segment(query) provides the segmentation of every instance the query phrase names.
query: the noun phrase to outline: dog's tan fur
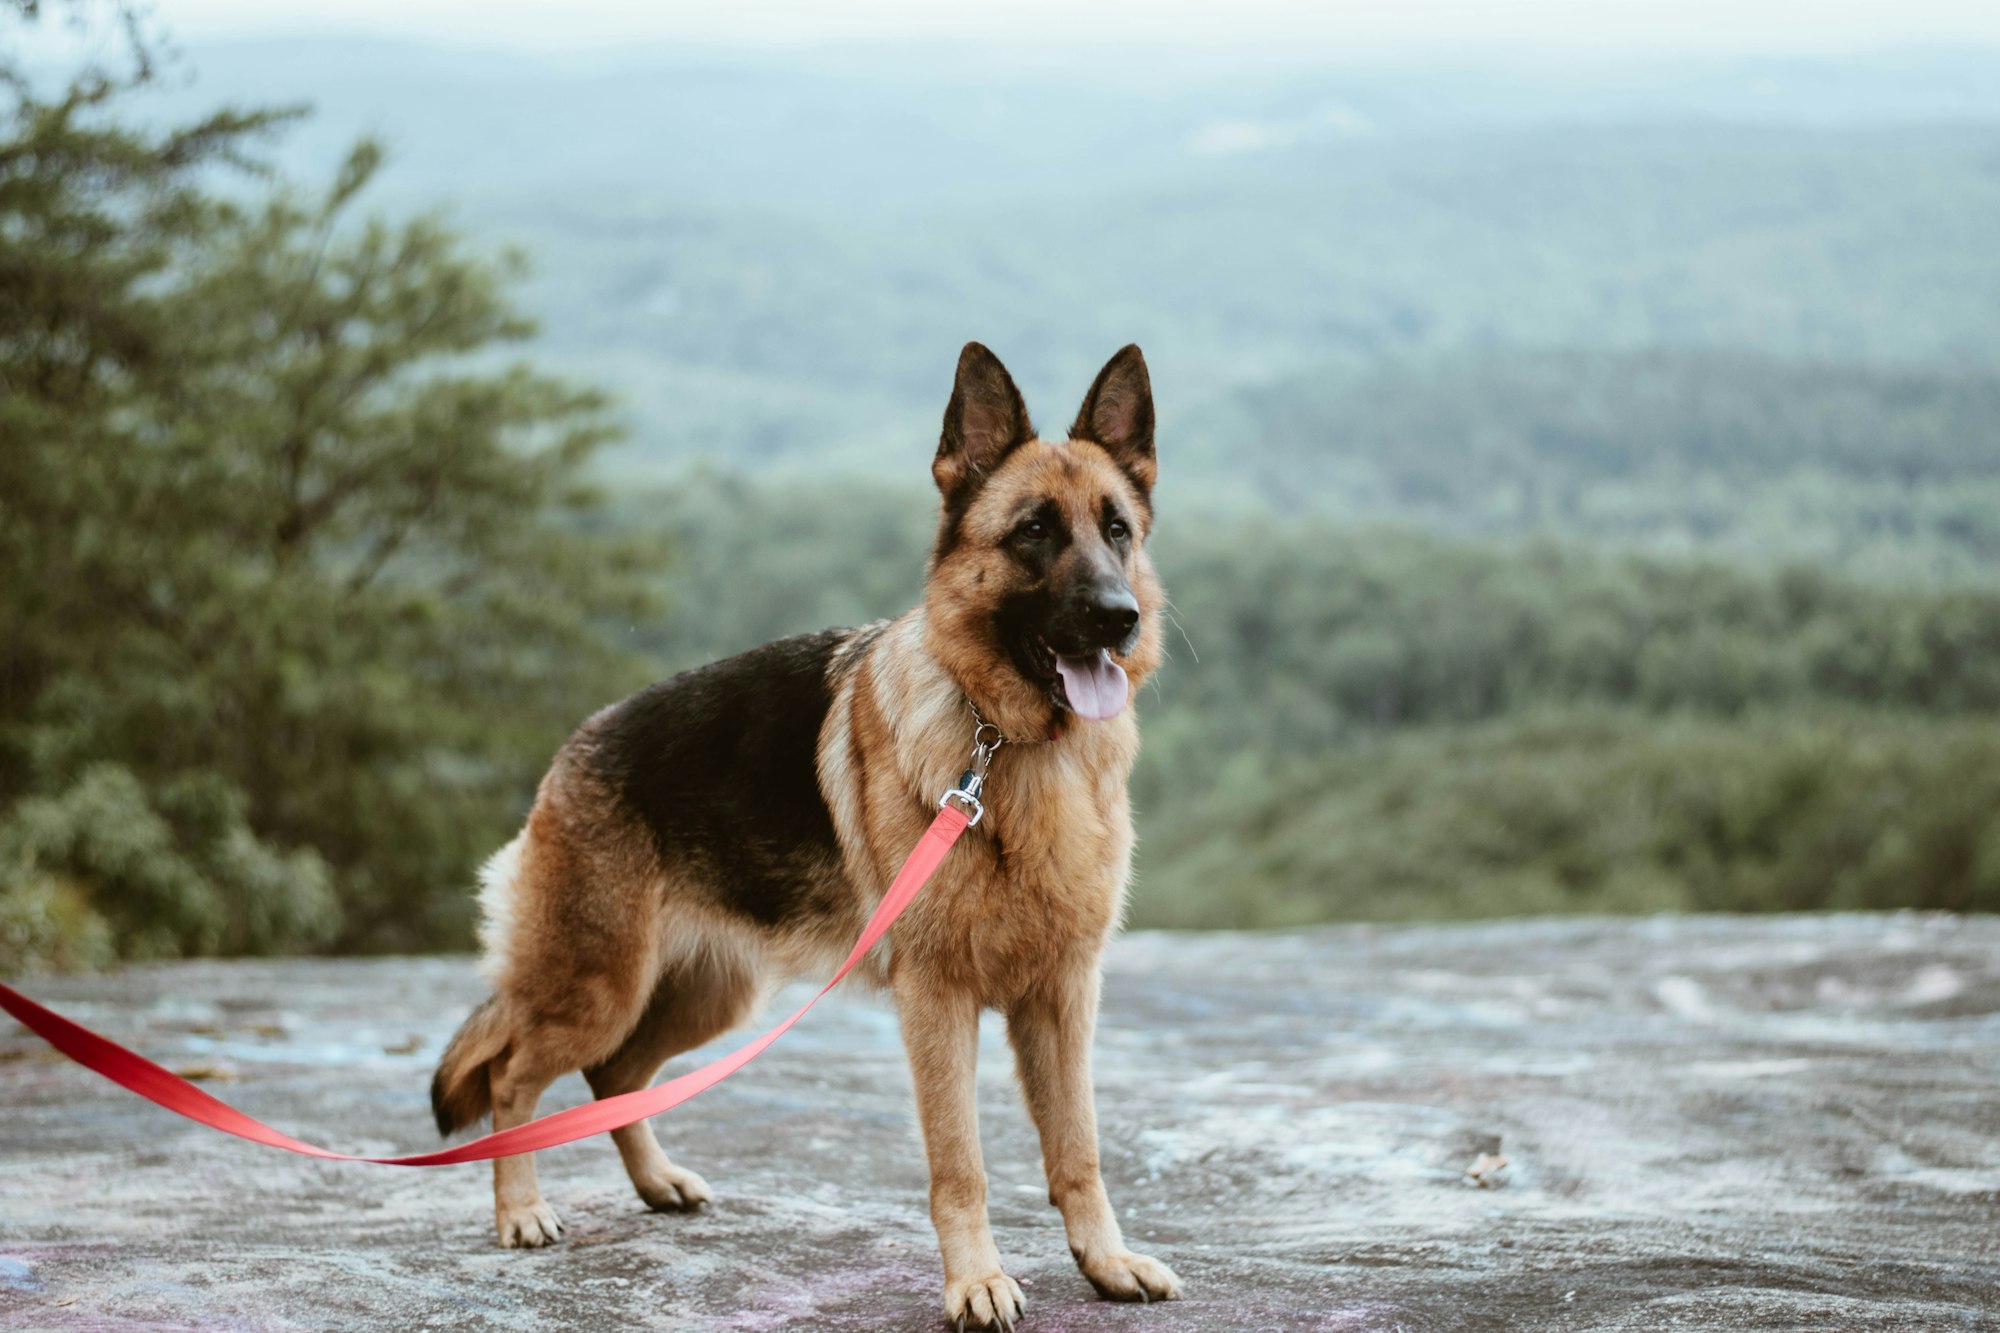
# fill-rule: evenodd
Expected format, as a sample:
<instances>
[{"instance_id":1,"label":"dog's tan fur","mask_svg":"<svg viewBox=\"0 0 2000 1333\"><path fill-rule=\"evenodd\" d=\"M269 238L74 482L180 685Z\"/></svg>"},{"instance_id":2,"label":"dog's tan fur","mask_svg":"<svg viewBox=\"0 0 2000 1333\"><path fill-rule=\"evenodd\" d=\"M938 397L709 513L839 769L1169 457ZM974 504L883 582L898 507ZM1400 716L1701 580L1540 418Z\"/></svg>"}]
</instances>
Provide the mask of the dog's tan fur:
<instances>
[{"instance_id":1,"label":"dog's tan fur","mask_svg":"<svg viewBox=\"0 0 2000 1333\"><path fill-rule=\"evenodd\" d=\"M966 764L973 727L968 701L1008 736L990 771L986 813L856 975L893 993L907 1046L931 1177L931 1208L944 1260L946 1317L979 1326L1011 1326L1023 1306L1019 1287L1005 1275L988 1224L973 1079L979 1013L990 1007L1005 1015L1027 1104L1040 1134L1051 1201L1060 1209L1078 1266L1103 1295L1126 1299L1175 1298L1179 1282L1166 1266L1127 1249L1101 1183L1089 1068L1102 948L1121 917L1134 841L1125 786L1139 743L1131 705L1110 721L1078 722L1011 666L993 628L993 609L1024 576L1000 547L1023 505L1054 500L1086 535L1110 496L1141 524L1121 565L1143 615L1136 645L1118 657L1136 690L1160 660L1161 591L1145 552L1151 437L1141 471L1098 442L1030 439L1009 449L961 509L956 540L933 557L922 605L897 619L851 632L828 664L831 703L817 741L817 776L837 837L839 860L818 868L806 910L768 928L719 909L692 867L666 863L585 762L597 718L585 724L545 777L525 830L489 866L485 965L496 990L445 1055L438 1085L453 1124L492 1110L496 1129L529 1121L545 1086L580 1067L600 1098L648 1085L664 1062L745 1020L763 991L796 975L823 975L837 964ZM671 1163L643 1122L614 1136L639 1195L654 1208L693 1208L710 1197L700 1177ZM553 1242L561 1227L540 1196L530 1155L495 1162L496 1223L503 1246ZM980 467L977 448L937 465L949 496L954 466Z\"/></svg>"}]
</instances>

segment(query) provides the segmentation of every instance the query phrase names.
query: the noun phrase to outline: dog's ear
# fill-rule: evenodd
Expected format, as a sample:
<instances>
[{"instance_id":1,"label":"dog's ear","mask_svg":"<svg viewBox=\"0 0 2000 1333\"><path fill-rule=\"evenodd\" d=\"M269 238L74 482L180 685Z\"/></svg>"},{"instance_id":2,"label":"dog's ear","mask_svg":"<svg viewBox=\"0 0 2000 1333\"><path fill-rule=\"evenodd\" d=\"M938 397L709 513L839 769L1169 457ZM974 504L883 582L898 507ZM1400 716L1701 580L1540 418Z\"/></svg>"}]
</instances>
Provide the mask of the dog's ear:
<instances>
[{"instance_id":1,"label":"dog's ear","mask_svg":"<svg viewBox=\"0 0 2000 1333\"><path fill-rule=\"evenodd\" d=\"M993 472L1011 451L1035 436L1021 395L1001 361L981 343L969 341L960 353L953 391L945 413L939 447L931 469L937 485L947 499L968 491Z\"/></svg>"},{"instance_id":2,"label":"dog's ear","mask_svg":"<svg viewBox=\"0 0 2000 1333\"><path fill-rule=\"evenodd\" d=\"M1105 449L1148 498L1157 473L1154 439L1155 414L1147 367L1141 349L1134 343L1118 351L1103 368L1088 393L1069 434L1073 440L1090 441Z\"/></svg>"}]
</instances>

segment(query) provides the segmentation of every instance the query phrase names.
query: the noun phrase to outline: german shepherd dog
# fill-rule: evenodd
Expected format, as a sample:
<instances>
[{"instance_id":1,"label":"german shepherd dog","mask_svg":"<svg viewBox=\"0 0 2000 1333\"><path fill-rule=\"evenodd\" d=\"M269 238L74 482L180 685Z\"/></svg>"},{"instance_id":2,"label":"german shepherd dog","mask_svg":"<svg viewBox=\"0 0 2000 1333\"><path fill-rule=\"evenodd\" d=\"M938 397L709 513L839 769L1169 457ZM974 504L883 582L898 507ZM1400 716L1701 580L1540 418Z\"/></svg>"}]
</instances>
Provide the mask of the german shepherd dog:
<instances>
[{"instance_id":1,"label":"german shepherd dog","mask_svg":"<svg viewBox=\"0 0 2000 1333\"><path fill-rule=\"evenodd\" d=\"M1139 348L1127 345L1099 373L1066 440L1038 439L1012 378L987 348L964 347L931 472L943 499L922 605L893 620L780 640L649 687L589 718L556 754L523 829L482 871L484 972L495 988L449 1043L432 1083L437 1125L447 1135L491 1113L496 1130L527 1123L550 1082L580 1068L598 1098L645 1088L666 1061L739 1025L774 983L835 968L967 764L977 718L1002 732L984 815L856 974L894 994L929 1164L931 1212L943 1256L945 1316L963 1326L1011 1328L1024 1305L990 1234L975 1105L977 1026L983 1008L1002 1011L1072 1256L1102 1297L1128 1301L1178 1298L1180 1282L1166 1265L1127 1249L1101 1179L1090 1066L1103 945L1121 918L1133 844L1126 785L1139 740L1128 697L1160 662L1162 593L1146 553L1156 466L1150 378ZM700 1176L669 1161L646 1121L612 1134L639 1197L657 1211L696 1209L712 1196ZM531 1154L495 1160L496 1223L501 1246L547 1246L562 1228L539 1192Z\"/></svg>"}]
</instances>

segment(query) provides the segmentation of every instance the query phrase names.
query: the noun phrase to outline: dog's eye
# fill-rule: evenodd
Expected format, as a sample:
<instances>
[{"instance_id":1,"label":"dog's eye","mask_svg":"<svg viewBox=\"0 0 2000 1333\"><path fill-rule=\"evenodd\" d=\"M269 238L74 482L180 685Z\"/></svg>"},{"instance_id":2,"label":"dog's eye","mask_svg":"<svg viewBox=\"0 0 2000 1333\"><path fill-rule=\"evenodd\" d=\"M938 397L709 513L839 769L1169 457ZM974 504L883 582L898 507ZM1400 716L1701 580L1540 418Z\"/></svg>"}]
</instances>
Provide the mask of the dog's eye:
<instances>
[{"instance_id":1,"label":"dog's eye","mask_svg":"<svg viewBox=\"0 0 2000 1333\"><path fill-rule=\"evenodd\" d=\"M1030 540L1040 540L1047 536L1048 530L1045 523L1038 519L1029 521L1019 531L1022 536Z\"/></svg>"},{"instance_id":2,"label":"dog's eye","mask_svg":"<svg viewBox=\"0 0 2000 1333\"><path fill-rule=\"evenodd\" d=\"M1124 520L1114 518L1107 526L1107 533L1111 540L1122 540L1129 536L1130 532L1129 526Z\"/></svg>"}]
</instances>

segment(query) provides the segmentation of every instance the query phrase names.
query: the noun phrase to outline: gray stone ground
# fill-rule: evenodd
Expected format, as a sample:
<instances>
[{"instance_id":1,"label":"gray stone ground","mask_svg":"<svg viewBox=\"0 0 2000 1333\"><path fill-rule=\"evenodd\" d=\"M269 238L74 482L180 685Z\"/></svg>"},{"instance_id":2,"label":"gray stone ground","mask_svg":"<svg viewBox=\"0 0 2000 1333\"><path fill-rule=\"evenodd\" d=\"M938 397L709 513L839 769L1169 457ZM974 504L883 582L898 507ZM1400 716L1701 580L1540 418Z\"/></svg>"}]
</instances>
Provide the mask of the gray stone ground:
<instances>
[{"instance_id":1,"label":"gray stone ground","mask_svg":"<svg viewBox=\"0 0 2000 1333\"><path fill-rule=\"evenodd\" d=\"M996 1025L987 1031L981 1082L994 1226L1036 1330L1862 1329L2000 1327L2000 921L1904 917L1525 921L1461 927L1128 937L1110 955L1098 1066L1107 1173L1131 1239L1177 1266L1190 1299L1149 1309L1099 1303L1070 1265ZM63 1062L0 1022L0 1323L58 1330L471 1328L936 1329L938 1281L920 1151L891 1012L861 995L835 997L744 1075L661 1120L669 1151L704 1173L720 1197L702 1216L645 1213L604 1140L543 1155L543 1183L570 1230L554 1250L505 1253L492 1245L486 1168L419 1170L318 1163L199 1131ZM430 1145L425 1085L439 1046L481 991L467 959L181 964L33 983L32 993L169 1063L235 1071L209 1087L241 1107L303 1136L347 1151L414 1151ZM1509 1158L1488 1188L1464 1174L1483 1153ZM585 1094L573 1077L546 1104L570 1104Z\"/></svg>"}]
</instances>

